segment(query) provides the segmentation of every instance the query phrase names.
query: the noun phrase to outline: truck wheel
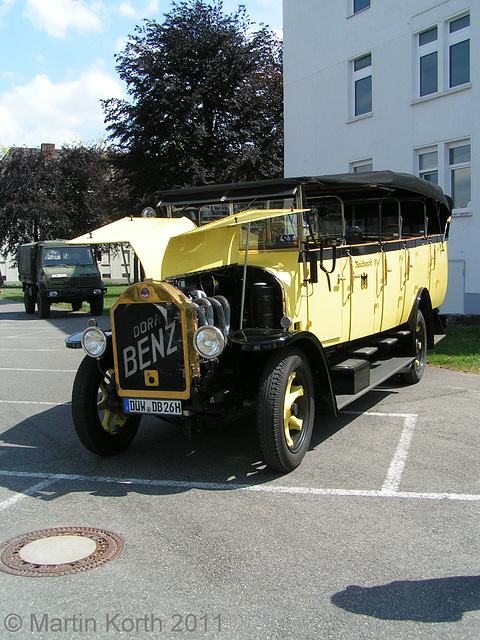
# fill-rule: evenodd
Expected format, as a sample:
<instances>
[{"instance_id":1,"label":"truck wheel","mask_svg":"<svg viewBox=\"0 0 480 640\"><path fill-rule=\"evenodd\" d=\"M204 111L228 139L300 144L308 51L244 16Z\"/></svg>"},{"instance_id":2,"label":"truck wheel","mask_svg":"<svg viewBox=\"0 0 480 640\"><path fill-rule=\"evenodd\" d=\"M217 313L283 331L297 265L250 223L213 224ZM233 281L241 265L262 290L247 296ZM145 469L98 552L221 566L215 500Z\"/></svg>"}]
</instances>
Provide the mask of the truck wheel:
<instances>
[{"instance_id":1,"label":"truck wheel","mask_svg":"<svg viewBox=\"0 0 480 640\"><path fill-rule=\"evenodd\" d=\"M72 395L72 413L75 430L82 444L93 453L103 456L114 455L128 449L136 434L140 423L141 415L126 416L121 409L121 401L116 394L110 387L111 382L100 372L95 359L86 356L81 363L75 378ZM113 368L108 371L109 376L113 376Z\"/></svg>"},{"instance_id":2,"label":"truck wheel","mask_svg":"<svg viewBox=\"0 0 480 640\"><path fill-rule=\"evenodd\" d=\"M416 352L415 359L408 372L401 374L402 380L407 384L415 384L419 382L423 376L427 357L427 332L426 323L422 312L418 309L415 330L415 346Z\"/></svg>"},{"instance_id":3,"label":"truck wheel","mask_svg":"<svg viewBox=\"0 0 480 640\"><path fill-rule=\"evenodd\" d=\"M311 368L305 356L300 350L292 348L272 355L266 366L261 380L257 403L257 428L262 453L265 461L272 470L283 473L291 471L299 465L308 450L313 430L314 414L314 392Z\"/></svg>"},{"instance_id":4,"label":"truck wheel","mask_svg":"<svg viewBox=\"0 0 480 640\"><path fill-rule=\"evenodd\" d=\"M37 305L40 318L48 318L50 315L50 303L49 299L43 296L39 292L37 295Z\"/></svg>"},{"instance_id":5,"label":"truck wheel","mask_svg":"<svg viewBox=\"0 0 480 640\"><path fill-rule=\"evenodd\" d=\"M25 310L27 314L32 314L35 312L35 308L36 304L35 297L34 295L30 293L28 289L26 289L24 295L24 302Z\"/></svg>"},{"instance_id":6,"label":"truck wheel","mask_svg":"<svg viewBox=\"0 0 480 640\"><path fill-rule=\"evenodd\" d=\"M104 303L103 296L99 296L90 300L90 306L91 314L94 315L102 315Z\"/></svg>"},{"instance_id":7,"label":"truck wheel","mask_svg":"<svg viewBox=\"0 0 480 640\"><path fill-rule=\"evenodd\" d=\"M76 312L80 310L82 306L82 301L74 301L71 303L72 311Z\"/></svg>"}]
</instances>

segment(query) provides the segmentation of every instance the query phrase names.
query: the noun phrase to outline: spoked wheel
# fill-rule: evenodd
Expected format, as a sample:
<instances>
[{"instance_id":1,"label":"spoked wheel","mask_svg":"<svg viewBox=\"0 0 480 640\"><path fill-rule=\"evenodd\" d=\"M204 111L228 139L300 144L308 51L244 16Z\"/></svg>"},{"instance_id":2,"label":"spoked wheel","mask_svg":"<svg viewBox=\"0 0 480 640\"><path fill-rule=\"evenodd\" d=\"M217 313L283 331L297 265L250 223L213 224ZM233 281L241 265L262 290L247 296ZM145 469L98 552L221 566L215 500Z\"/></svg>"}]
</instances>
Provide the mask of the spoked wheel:
<instances>
[{"instance_id":1,"label":"spoked wheel","mask_svg":"<svg viewBox=\"0 0 480 640\"><path fill-rule=\"evenodd\" d=\"M96 359L86 356L80 365L74 383L72 395L72 412L74 425L77 435L84 446L94 453L104 456L114 455L127 449L136 435L140 422L140 416L136 415L128 416L122 410L121 401L114 391L113 374L113 369L107 371L108 377L103 375L98 368Z\"/></svg>"},{"instance_id":2,"label":"spoked wheel","mask_svg":"<svg viewBox=\"0 0 480 640\"><path fill-rule=\"evenodd\" d=\"M299 465L308 450L313 430L314 414L314 393L311 369L305 355L299 350L293 348L273 355L267 364L261 382L258 396L257 427L261 449L265 461L272 470L283 473L291 471Z\"/></svg>"},{"instance_id":3,"label":"spoked wheel","mask_svg":"<svg viewBox=\"0 0 480 640\"><path fill-rule=\"evenodd\" d=\"M415 359L408 372L401 374L402 380L408 384L415 384L419 382L423 375L426 363L427 355L427 331L425 319L420 309L417 314L415 329Z\"/></svg>"}]
</instances>

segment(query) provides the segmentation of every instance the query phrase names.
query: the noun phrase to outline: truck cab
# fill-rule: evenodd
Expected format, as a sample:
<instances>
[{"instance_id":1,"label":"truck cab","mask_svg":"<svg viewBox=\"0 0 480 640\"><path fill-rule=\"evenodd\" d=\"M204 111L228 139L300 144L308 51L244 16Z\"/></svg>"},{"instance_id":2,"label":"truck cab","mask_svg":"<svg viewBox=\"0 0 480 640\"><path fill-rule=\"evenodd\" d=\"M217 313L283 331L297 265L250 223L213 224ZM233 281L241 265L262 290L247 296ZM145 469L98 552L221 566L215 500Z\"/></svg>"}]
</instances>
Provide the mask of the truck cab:
<instances>
[{"instance_id":1,"label":"truck cab","mask_svg":"<svg viewBox=\"0 0 480 640\"><path fill-rule=\"evenodd\" d=\"M33 314L37 305L40 318L49 318L51 304L57 302L71 303L72 310L78 311L86 300L89 304L92 315L101 315L103 310L103 297L106 290L97 265L95 253L89 245L70 246L63 240L53 240L36 242L20 245L18 258L19 278L23 285L25 310L29 314Z\"/></svg>"}]
</instances>

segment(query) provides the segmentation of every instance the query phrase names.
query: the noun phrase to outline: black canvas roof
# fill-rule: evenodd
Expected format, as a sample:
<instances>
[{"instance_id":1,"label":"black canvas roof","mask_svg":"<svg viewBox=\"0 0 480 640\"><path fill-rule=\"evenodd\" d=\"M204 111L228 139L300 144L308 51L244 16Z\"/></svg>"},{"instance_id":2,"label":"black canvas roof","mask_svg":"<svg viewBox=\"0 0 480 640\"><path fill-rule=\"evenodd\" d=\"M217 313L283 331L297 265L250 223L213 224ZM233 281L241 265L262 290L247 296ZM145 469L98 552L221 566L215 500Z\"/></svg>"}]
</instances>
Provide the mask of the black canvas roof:
<instances>
[{"instance_id":1,"label":"black canvas roof","mask_svg":"<svg viewBox=\"0 0 480 640\"><path fill-rule=\"evenodd\" d=\"M197 202L216 202L246 199L257 197L283 197L294 194L300 184L315 185L315 192L334 193L360 192L366 189L370 189L382 192L387 191L393 196L400 197L418 196L430 198L443 204L450 210L452 203L450 198L446 196L438 185L412 175L385 170L379 171L313 176L306 176L237 183L231 183L211 185L181 189L175 189L158 192L159 206L170 204L184 205Z\"/></svg>"}]
</instances>

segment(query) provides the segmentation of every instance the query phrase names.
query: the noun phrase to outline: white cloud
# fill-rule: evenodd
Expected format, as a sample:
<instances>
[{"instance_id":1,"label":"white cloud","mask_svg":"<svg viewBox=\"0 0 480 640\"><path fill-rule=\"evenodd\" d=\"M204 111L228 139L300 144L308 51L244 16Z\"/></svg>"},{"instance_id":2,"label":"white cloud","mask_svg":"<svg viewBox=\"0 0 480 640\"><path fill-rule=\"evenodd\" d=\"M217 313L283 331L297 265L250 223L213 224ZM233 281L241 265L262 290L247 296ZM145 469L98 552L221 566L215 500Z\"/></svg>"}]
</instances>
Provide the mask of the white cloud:
<instances>
[{"instance_id":1,"label":"white cloud","mask_svg":"<svg viewBox=\"0 0 480 640\"><path fill-rule=\"evenodd\" d=\"M121 17L126 17L132 19L136 19L145 17L150 18L159 11L159 0L150 0L141 7L135 7L131 2L125 1L120 4L118 10Z\"/></svg>"},{"instance_id":2,"label":"white cloud","mask_svg":"<svg viewBox=\"0 0 480 640\"><path fill-rule=\"evenodd\" d=\"M44 30L53 37L62 38L66 36L67 31L71 29L79 33L100 32L103 28L106 10L102 2L95 0L89 3L82 0L27 0L24 15L29 18L37 29Z\"/></svg>"},{"instance_id":3,"label":"white cloud","mask_svg":"<svg viewBox=\"0 0 480 640\"><path fill-rule=\"evenodd\" d=\"M124 91L118 80L106 72L98 64L83 73L78 79L54 84L46 74L37 75L28 84L14 86L8 91L0 95L0 144L6 146L22 146L37 147L43 142L53 142L59 147L63 144L80 140L91 142L105 136L104 115L99 101L103 98L124 97Z\"/></svg>"}]
</instances>

